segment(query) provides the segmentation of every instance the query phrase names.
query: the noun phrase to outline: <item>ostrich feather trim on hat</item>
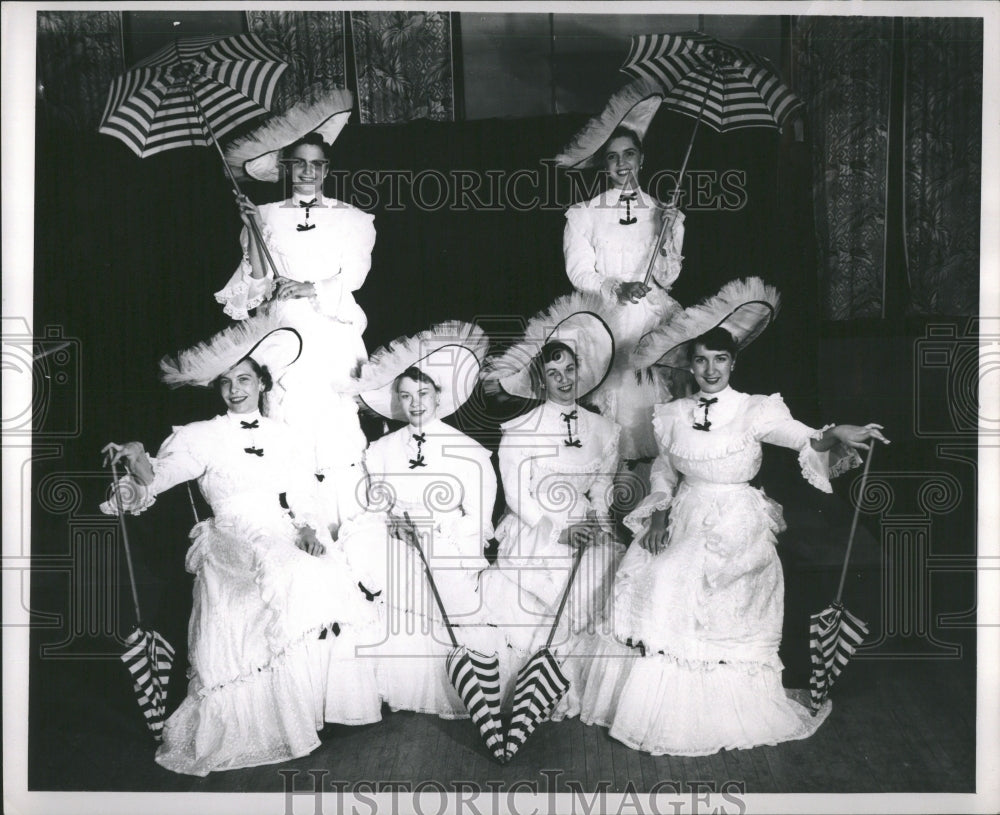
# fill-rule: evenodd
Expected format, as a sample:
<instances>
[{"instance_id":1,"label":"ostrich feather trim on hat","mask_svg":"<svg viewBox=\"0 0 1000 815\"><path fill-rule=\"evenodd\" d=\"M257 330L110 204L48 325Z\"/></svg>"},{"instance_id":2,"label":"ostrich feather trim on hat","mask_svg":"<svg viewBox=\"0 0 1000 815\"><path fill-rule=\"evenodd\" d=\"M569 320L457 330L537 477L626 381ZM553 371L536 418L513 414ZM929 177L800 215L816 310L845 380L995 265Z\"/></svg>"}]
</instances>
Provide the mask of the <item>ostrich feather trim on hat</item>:
<instances>
[{"instance_id":1,"label":"ostrich feather trim on hat","mask_svg":"<svg viewBox=\"0 0 1000 815\"><path fill-rule=\"evenodd\" d=\"M776 288L755 277L730 282L724 285L717 294L694 306L687 308L664 325L647 333L640 339L631 355L631 365L639 370L655 365L684 369L689 365L687 344L696 337L715 327L725 328L731 333L740 351L757 338L776 316L780 305L780 296Z\"/></svg>"},{"instance_id":2,"label":"ostrich feather trim on hat","mask_svg":"<svg viewBox=\"0 0 1000 815\"><path fill-rule=\"evenodd\" d=\"M530 373L531 364L548 341L561 341L573 350L577 358L577 399L582 398L599 386L610 372L615 353L613 313L606 301L596 294L574 293L557 299L548 309L528 320L523 339L500 356L488 359L484 368L483 380L495 382L509 395L538 399L544 398L543 394L536 392Z\"/></svg>"},{"instance_id":3,"label":"ostrich feather trim on hat","mask_svg":"<svg viewBox=\"0 0 1000 815\"><path fill-rule=\"evenodd\" d=\"M643 139L662 101L663 89L655 80L641 79L628 83L612 95L601 113L591 118L554 160L557 165L567 167L580 167L599 166L602 158L596 154L617 126L625 126L635 131Z\"/></svg>"},{"instance_id":4,"label":"ostrich feather trim on hat","mask_svg":"<svg viewBox=\"0 0 1000 815\"><path fill-rule=\"evenodd\" d=\"M311 132L318 132L327 144L332 144L347 123L353 107L353 94L345 88L319 91L307 92L307 97L283 113L270 118L262 125L245 136L230 143L225 150L226 161L236 171L262 181L276 182L280 180L279 158L281 150ZM323 94L317 99L315 93Z\"/></svg>"},{"instance_id":5,"label":"ostrich feather trim on hat","mask_svg":"<svg viewBox=\"0 0 1000 815\"><path fill-rule=\"evenodd\" d=\"M438 417L442 418L453 414L469 399L479 377L482 362L487 353L489 338L477 325L460 321L446 321L411 337L401 337L372 353L368 361L362 365L354 384L354 391L367 407L384 417L400 421L407 421L395 391L395 382L398 376L411 367L415 367L432 379L439 389Z\"/></svg>"},{"instance_id":6,"label":"ostrich feather trim on hat","mask_svg":"<svg viewBox=\"0 0 1000 815\"><path fill-rule=\"evenodd\" d=\"M281 326L274 315L260 314L226 328L207 340L172 356L166 356L160 361L161 381L174 388L184 385L208 387L220 376L244 358L251 357L259 364L267 367L274 381L278 380L286 368L297 360L302 350L301 336L293 328Z\"/></svg>"}]
</instances>

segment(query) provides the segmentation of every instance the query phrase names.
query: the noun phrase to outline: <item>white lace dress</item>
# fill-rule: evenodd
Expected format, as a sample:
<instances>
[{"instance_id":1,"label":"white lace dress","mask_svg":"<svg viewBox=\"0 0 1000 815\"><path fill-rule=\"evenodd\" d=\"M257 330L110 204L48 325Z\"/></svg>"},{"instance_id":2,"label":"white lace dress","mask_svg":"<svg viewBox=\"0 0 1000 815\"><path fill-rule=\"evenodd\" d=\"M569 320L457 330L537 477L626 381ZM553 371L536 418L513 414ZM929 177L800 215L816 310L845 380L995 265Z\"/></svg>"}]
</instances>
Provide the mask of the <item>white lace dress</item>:
<instances>
[{"instance_id":1,"label":"white lace dress","mask_svg":"<svg viewBox=\"0 0 1000 815\"><path fill-rule=\"evenodd\" d=\"M507 644L501 663L502 698L509 705L517 672L532 654L546 644L577 551L558 539L571 524L586 521L591 511L604 526L598 544L586 550L552 645L571 684L579 661L574 656L582 637L590 631L604 602L623 549L610 532L609 513L614 479L619 463L618 448L620 429L614 422L578 406L568 409L547 401L529 413L502 425L503 435L498 452L507 510L497 529L498 553L496 562L480 576L484 623L501 631ZM575 685L567 694L553 718L576 714L578 709Z\"/></svg>"},{"instance_id":2,"label":"white lace dress","mask_svg":"<svg viewBox=\"0 0 1000 815\"><path fill-rule=\"evenodd\" d=\"M678 211L665 239L663 252L655 249L664 210L654 206L652 197L644 191L636 192L636 201L622 202L620 191L612 189L567 209L563 245L567 276L578 291L600 294L606 298L615 316L613 328L616 345L616 364L607 380L590 398L598 409L622 427L621 452L623 460L656 456L656 445L651 426L653 405L670 399L668 382L659 376L638 381L628 363L628 353L642 335L680 312L681 307L668 293L681 272L685 217ZM651 284L652 290L637 303L619 304L614 290L622 282L643 282L650 256L656 251ZM634 223L620 223L634 219Z\"/></svg>"},{"instance_id":3,"label":"white lace dress","mask_svg":"<svg viewBox=\"0 0 1000 815\"><path fill-rule=\"evenodd\" d=\"M416 550L388 533L385 514L408 515L422 536L422 544L438 590L459 642L472 648L496 651L496 644L475 629L466 629L463 624L474 618L479 608L478 575L488 564L483 554L486 540L493 536L492 516L497 484L490 453L473 439L438 419L425 425L417 437L408 425L371 443L364 460L369 477L368 510L343 526L339 538L351 563L369 592L381 592L376 602L382 617L379 636L366 651L375 658L380 694L393 710L409 710L453 718L467 718L468 712L447 677L445 661L453 647Z\"/></svg>"},{"instance_id":4,"label":"white lace dress","mask_svg":"<svg viewBox=\"0 0 1000 815\"><path fill-rule=\"evenodd\" d=\"M260 205L263 237L280 274L294 281L315 283L315 297L272 301L268 307L276 309L281 323L299 331L303 339L302 356L288 370L267 396L267 414L294 427L315 448L316 470L326 476L321 491L327 501L349 501L361 476L359 465L367 442L358 422L356 402L349 394L352 374L367 355L362 336L368 320L352 294L363 286L370 269L375 237L373 216L335 199L322 197L308 211L293 200ZM262 256L267 275L254 279L248 253L248 233L245 227L240 235L244 258L225 287L214 295L229 317L246 320L249 311L262 305L272 295L273 271ZM337 523L357 508L350 505L343 508L331 505L332 522Z\"/></svg>"},{"instance_id":5,"label":"white lace dress","mask_svg":"<svg viewBox=\"0 0 1000 815\"><path fill-rule=\"evenodd\" d=\"M305 454L287 426L256 414L228 414L176 428L152 460L155 478L146 488L126 476L121 491L126 511L138 514L153 504L157 495L186 480L195 478L214 515L194 527L184 565L194 576L193 607L189 625L189 683L187 697L166 723L156 761L172 771L203 776L212 771L280 762L310 753L319 743L317 731L324 721L369 723L380 719L380 705L371 668L352 659L355 637L374 621L343 556L318 521L312 473ZM324 556L312 556L296 548L296 524L310 523L328 550ZM101 509L113 515L117 506L110 500Z\"/></svg>"},{"instance_id":6,"label":"white lace dress","mask_svg":"<svg viewBox=\"0 0 1000 815\"><path fill-rule=\"evenodd\" d=\"M708 411L709 431L694 429L706 416L693 396L656 407L654 424L662 453L653 467L653 491L625 521L641 536L653 511L670 508L669 546L655 556L634 542L622 562L616 578L609 617L613 636L595 637L585 676L581 718L587 723L610 727L610 735L631 747L654 754L697 755L809 737L829 714L829 702L815 716L782 688L778 651L783 623L783 575L775 549L776 534L785 529L780 506L747 482L759 472L764 442L796 449L804 477L817 488L830 493L830 453L815 453L809 442L820 433L793 419L780 396L747 395L726 388ZM838 471L850 460L844 458L832 468ZM645 656L626 644L643 645Z\"/></svg>"}]
</instances>

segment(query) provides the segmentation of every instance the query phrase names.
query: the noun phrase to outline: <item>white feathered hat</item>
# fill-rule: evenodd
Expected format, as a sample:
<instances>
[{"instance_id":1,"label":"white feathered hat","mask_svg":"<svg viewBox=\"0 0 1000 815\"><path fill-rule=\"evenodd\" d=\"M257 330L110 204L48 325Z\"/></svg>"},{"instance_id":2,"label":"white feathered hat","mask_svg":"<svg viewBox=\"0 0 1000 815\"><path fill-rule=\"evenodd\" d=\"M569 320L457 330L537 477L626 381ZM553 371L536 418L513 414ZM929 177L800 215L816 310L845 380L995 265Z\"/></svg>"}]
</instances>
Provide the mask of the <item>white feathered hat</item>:
<instances>
[{"instance_id":1,"label":"white feathered hat","mask_svg":"<svg viewBox=\"0 0 1000 815\"><path fill-rule=\"evenodd\" d=\"M260 181L276 182L280 180L280 151L312 131L319 133L327 144L332 144L337 138L349 119L353 105L353 96L350 91L343 89L310 89L304 99L281 114L270 118L262 125L242 138L235 140L226 147L225 157L230 166Z\"/></svg>"},{"instance_id":2,"label":"white feathered hat","mask_svg":"<svg viewBox=\"0 0 1000 815\"><path fill-rule=\"evenodd\" d=\"M411 337L401 337L374 352L361 367L354 384L354 391L364 404L383 417L400 421L407 420L399 401L395 386L397 377L412 366L431 378L438 388L440 399L437 416L442 418L453 414L469 399L479 377L481 366L488 349L489 339L477 325L459 321L446 321Z\"/></svg>"},{"instance_id":3,"label":"white feathered hat","mask_svg":"<svg viewBox=\"0 0 1000 815\"><path fill-rule=\"evenodd\" d=\"M661 85L654 80L644 78L631 81L613 94L602 112L589 120L555 159L557 165L567 167L585 167L600 166L603 158L597 154L617 126L624 126L634 131L643 139L662 101L664 91Z\"/></svg>"},{"instance_id":4,"label":"white feathered hat","mask_svg":"<svg viewBox=\"0 0 1000 815\"><path fill-rule=\"evenodd\" d=\"M730 282L722 287L718 293L699 304L686 309L662 326L647 333L640 339L632 353L631 360L633 367L641 369L657 366L685 369L689 367L689 342L714 327L724 327L733 337L740 351L759 336L776 316L780 306L780 295L775 287L764 283L762 279L754 277Z\"/></svg>"},{"instance_id":5,"label":"white feathered hat","mask_svg":"<svg viewBox=\"0 0 1000 815\"><path fill-rule=\"evenodd\" d=\"M160 362L161 380L172 388L188 385L210 387L217 378L246 357L267 368L276 383L286 369L298 359L302 350L302 338L295 329L280 325L274 315L256 315L223 330L206 341L171 356L165 356Z\"/></svg>"},{"instance_id":6,"label":"white feathered hat","mask_svg":"<svg viewBox=\"0 0 1000 815\"><path fill-rule=\"evenodd\" d=\"M615 353L614 335L611 326L612 321L605 301L597 295L575 293L558 299L547 309L529 320L522 340L506 351L503 355L489 359L484 367L483 380L494 382L508 394L525 398L541 399L545 396L537 391L531 377L531 365L547 342L561 341L574 351L577 358L577 398L582 398L594 390L604 381L611 369Z\"/></svg>"}]
</instances>

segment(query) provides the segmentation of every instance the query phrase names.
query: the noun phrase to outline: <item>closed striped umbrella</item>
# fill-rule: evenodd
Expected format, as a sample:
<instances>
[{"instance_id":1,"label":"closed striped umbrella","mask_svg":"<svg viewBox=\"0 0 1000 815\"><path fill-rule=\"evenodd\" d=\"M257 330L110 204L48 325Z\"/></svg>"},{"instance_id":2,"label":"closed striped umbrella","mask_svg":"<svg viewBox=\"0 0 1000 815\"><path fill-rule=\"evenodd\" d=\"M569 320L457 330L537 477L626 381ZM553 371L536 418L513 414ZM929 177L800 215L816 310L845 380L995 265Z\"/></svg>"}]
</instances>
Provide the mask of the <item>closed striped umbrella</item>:
<instances>
[{"instance_id":1,"label":"closed striped umbrella","mask_svg":"<svg viewBox=\"0 0 1000 815\"><path fill-rule=\"evenodd\" d=\"M837 593L833 603L822 611L810 616L810 649L812 668L810 680L811 713L816 714L827 697L835 681L841 674L849 659L862 643L869 630L868 625L846 609L841 601L851 551L856 533L860 511L861 496L863 496L876 442L871 440L863 471Z\"/></svg>"},{"instance_id":2,"label":"closed striped umbrella","mask_svg":"<svg viewBox=\"0 0 1000 815\"><path fill-rule=\"evenodd\" d=\"M157 632L137 628L126 640L127 649L120 658L131 674L136 697L149 729L156 739L160 741L166 714L167 689L174 657L174 648Z\"/></svg>"},{"instance_id":3,"label":"closed striped umbrella","mask_svg":"<svg viewBox=\"0 0 1000 815\"><path fill-rule=\"evenodd\" d=\"M625 73L638 79L652 79L664 88L663 105L678 112L700 118L719 132L748 127L778 128L802 103L783 82L768 59L699 32L694 31L677 34L643 35L633 37L629 54L621 69Z\"/></svg>"},{"instance_id":4,"label":"closed striped umbrella","mask_svg":"<svg viewBox=\"0 0 1000 815\"><path fill-rule=\"evenodd\" d=\"M138 63L131 70L113 80L99 131L122 140L141 158L177 147L216 144L219 137L259 115L268 113L277 82L287 67L255 34L226 37L196 37L179 39Z\"/></svg>"}]
</instances>

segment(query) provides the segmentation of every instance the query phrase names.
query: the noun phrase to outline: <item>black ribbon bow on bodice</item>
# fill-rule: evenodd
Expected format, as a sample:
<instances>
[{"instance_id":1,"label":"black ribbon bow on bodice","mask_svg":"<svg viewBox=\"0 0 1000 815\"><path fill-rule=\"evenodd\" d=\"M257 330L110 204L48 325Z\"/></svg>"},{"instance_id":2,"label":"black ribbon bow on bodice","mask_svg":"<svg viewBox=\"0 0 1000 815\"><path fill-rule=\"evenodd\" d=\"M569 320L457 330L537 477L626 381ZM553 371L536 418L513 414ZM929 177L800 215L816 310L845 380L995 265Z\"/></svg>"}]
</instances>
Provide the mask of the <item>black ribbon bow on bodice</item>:
<instances>
[{"instance_id":1,"label":"black ribbon bow on bodice","mask_svg":"<svg viewBox=\"0 0 1000 815\"><path fill-rule=\"evenodd\" d=\"M631 225L637 223L637 218L632 216L630 206L632 202L636 201L637 197L637 193L633 192L632 193L622 194L619 199L619 204L623 202L626 204L626 217L618 220L621 225Z\"/></svg>"},{"instance_id":2,"label":"black ribbon bow on bodice","mask_svg":"<svg viewBox=\"0 0 1000 815\"><path fill-rule=\"evenodd\" d=\"M718 398L713 398L709 399L702 397L698 399L697 408L704 408L704 419L703 423L695 422L692 428L703 431L710 431L711 423L708 418L709 408L718 402Z\"/></svg>"},{"instance_id":3,"label":"black ribbon bow on bodice","mask_svg":"<svg viewBox=\"0 0 1000 815\"><path fill-rule=\"evenodd\" d=\"M561 413L562 419L566 424L567 428L567 439L563 440L564 445L568 447L581 447L581 442L579 438L573 439L572 423L577 421L578 415L575 409L569 413Z\"/></svg>"},{"instance_id":4,"label":"black ribbon bow on bodice","mask_svg":"<svg viewBox=\"0 0 1000 815\"><path fill-rule=\"evenodd\" d=\"M317 204L317 199L315 197L309 201L300 201L299 206L305 209L305 223L296 225L297 231L302 232L314 229L317 225L309 223L310 209Z\"/></svg>"},{"instance_id":5,"label":"black ribbon bow on bodice","mask_svg":"<svg viewBox=\"0 0 1000 815\"><path fill-rule=\"evenodd\" d=\"M254 420L251 422L242 421L241 419L240 423L241 429L255 429L259 427L259 420Z\"/></svg>"},{"instance_id":6,"label":"black ribbon bow on bodice","mask_svg":"<svg viewBox=\"0 0 1000 815\"><path fill-rule=\"evenodd\" d=\"M264 454L263 448L252 447L244 448L244 452L248 454L255 455L261 458Z\"/></svg>"},{"instance_id":7,"label":"black ribbon bow on bodice","mask_svg":"<svg viewBox=\"0 0 1000 815\"><path fill-rule=\"evenodd\" d=\"M415 459L409 459L409 468L413 469L417 467L423 467L427 466L424 458L422 454L422 445L426 440L425 434L417 434L415 433L410 437L417 442L417 454Z\"/></svg>"}]
</instances>

